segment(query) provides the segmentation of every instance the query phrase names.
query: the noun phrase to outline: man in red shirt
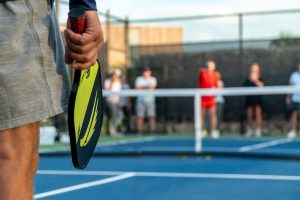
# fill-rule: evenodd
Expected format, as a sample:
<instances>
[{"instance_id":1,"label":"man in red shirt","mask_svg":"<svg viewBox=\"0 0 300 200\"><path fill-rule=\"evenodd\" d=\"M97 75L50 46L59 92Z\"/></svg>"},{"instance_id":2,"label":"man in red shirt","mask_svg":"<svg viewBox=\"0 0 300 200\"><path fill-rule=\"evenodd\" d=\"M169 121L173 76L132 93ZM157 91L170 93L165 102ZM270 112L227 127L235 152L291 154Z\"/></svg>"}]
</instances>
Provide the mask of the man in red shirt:
<instances>
[{"instance_id":1,"label":"man in red shirt","mask_svg":"<svg viewBox=\"0 0 300 200\"><path fill-rule=\"evenodd\" d=\"M212 138L219 138L219 133L216 129L217 120L216 107L217 109L216 103L215 96L203 96L201 100L202 114L201 112L202 117L203 133L201 134L205 135L207 134L205 128L205 115L207 111L209 112L210 120L210 129ZM206 88L204 89L213 88L218 88L219 73L215 71L216 67L216 66L215 62L210 60L206 63L206 67L201 69L200 70L198 78L198 88Z\"/></svg>"}]
</instances>

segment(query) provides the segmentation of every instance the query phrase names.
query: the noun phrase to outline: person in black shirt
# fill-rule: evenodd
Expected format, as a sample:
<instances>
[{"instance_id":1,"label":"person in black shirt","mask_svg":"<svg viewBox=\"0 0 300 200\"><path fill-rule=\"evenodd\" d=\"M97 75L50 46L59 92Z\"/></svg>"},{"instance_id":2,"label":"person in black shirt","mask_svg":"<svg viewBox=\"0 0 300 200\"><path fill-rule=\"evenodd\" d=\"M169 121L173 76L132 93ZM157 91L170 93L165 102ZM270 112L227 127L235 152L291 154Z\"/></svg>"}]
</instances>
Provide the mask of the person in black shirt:
<instances>
[{"instance_id":1,"label":"person in black shirt","mask_svg":"<svg viewBox=\"0 0 300 200\"><path fill-rule=\"evenodd\" d=\"M247 130L246 134L247 136L251 136L255 133L255 137L260 137L262 133L261 129L262 125L262 113L263 99L261 95L255 95L253 96L246 96L246 105L247 125ZM246 87L264 87L264 83L261 77L260 68L259 64L257 63L253 63L255 64L252 64L250 69L250 73L247 79L245 80L244 85ZM253 122L254 118L256 123L255 127Z\"/></svg>"}]
</instances>

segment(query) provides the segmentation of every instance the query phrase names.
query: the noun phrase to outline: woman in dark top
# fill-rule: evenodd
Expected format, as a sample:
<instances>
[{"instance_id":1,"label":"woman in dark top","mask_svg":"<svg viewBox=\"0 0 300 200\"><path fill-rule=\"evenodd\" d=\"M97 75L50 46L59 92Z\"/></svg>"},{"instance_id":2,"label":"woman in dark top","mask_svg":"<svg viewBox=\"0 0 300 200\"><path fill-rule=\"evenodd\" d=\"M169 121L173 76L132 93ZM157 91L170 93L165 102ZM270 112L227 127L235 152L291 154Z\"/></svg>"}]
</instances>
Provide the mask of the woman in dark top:
<instances>
[{"instance_id":1,"label":"woman in dark top","mask_svg":"<svg viewBox=\"0 0 300 200\"><path fill-rule=\"evenodd\" d=\"M246 96L246 105L247 125L247 130L246 135L251 137L254 133L256 137L260 137L262 132L261 130L262 124L262 108L263 100L261 95L256 95L254 96ZM264 87L264 83L261 77L259 64L255 63L253 64L252 64L250 69L250 73L244 84L245 87ZM255 127L253 122L254 118L256 123Z\"/></svg>"}]
</instances>

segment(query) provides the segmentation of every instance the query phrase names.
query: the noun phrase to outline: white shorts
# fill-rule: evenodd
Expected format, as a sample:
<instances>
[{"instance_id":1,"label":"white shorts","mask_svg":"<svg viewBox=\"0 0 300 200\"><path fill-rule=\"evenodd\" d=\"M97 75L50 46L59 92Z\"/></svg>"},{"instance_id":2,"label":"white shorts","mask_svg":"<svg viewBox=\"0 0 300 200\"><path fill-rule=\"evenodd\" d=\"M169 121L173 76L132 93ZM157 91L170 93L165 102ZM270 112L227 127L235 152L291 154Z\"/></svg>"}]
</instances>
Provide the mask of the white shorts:
<instances>
[{"instance_id":1,"label":"white shorts","mask_svg":"<svg viewBox=\"0 0 300 200\"><path fill-rule=\"evenodd\" d=\"M152 102L137 101L136 108L137 116L140 117L156 117L156 109L155 102L151 101Z\"/></svg>"}]
</instances>

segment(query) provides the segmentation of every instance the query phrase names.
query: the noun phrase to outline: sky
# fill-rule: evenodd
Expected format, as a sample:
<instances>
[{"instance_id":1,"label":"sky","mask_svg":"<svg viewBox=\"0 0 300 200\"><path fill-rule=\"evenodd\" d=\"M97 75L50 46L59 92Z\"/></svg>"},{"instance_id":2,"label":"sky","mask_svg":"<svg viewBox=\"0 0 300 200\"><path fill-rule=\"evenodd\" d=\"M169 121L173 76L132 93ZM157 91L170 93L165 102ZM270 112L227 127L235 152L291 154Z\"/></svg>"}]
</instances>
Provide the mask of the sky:
<instances>
[{"instance_id":1,"label":"sky","mask_svg":"<svg viewBox=\"0 0 300 200\"><path fill-rule=\"evenodd\" d=\"M182 1L176 0L97 0L98 10L104 12L108 10L113 14L123 18L128 17L132 19L148 18L167 17L214 14L222 14L242 12L271 10L292 9L300 8L300 0L253 0L249 1L243 0L186 0ZM184 41L191 41L227 40L238 38L238 18L229 18L189 21L173 23L155 24L153 25L177 26L181 26L184 31ZM246 39L257 38L270 38L278 37L282 33L286 33L293 36L300 36L300 13L298 14L282 15L278 15L262 17L248 17L244 19L244 36ZM60 22L66 21L68 6L60 4Z\"/></svg>"}]
</instances>

